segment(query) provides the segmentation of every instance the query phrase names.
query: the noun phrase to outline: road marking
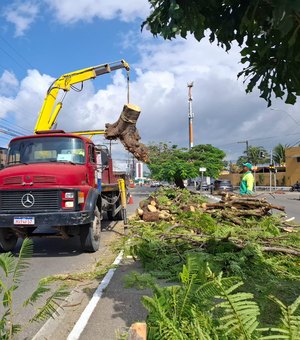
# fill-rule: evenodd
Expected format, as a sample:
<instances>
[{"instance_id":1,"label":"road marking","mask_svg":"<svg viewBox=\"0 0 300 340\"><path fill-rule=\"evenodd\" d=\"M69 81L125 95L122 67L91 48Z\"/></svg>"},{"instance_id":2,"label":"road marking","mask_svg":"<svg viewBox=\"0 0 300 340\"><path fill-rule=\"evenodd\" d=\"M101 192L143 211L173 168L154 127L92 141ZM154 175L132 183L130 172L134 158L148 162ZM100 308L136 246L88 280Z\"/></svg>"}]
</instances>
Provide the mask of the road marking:
<instances>
[{"instance_id":1,"label":"road marking","mask_svg":"<svg viewBox=\"0 0 300 340\"><path fill-rule=\"evenodd\" d=\"M107 273L94 293L92 298L88 304L78 320L67 338L67 340L77 340L79 339L81 334L85 328L87 324L89 319L102 296L104 290L108 285L113 276L115 271L116 271L116 268L111 268ZM113 263L113 265L119 265L123 257L123 251L121 251Z\"/></svg>"}]
</instances>

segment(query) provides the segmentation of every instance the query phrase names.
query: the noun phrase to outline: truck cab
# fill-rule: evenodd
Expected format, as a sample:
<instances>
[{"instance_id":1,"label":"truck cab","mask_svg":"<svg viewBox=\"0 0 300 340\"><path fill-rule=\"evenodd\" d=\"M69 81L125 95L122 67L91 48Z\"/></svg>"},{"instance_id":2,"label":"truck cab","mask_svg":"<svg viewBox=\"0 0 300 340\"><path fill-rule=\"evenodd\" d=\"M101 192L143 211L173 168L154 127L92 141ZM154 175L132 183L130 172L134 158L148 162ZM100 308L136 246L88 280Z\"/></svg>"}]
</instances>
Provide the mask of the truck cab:
<instances>
[{"instance_id":1,"label":"truck cab","mask_svg":"<svg viewBox=\"0 0 300 340\"><path fill-rule=\"evenodd\" d=\"M0 171L0 250L5 251L12 250L16 244L18 237L53 236L68 238L79 234L83 251L93 252L97 250L99 246L101 227L101 221L105 208L107 216L113 219L121 219L121 205L119 185L117 179L113 176L112 161L108 154L98 147L88 138L63 131L52 130L48 131L40 131L34 135L14 138L9 144L6 167Z\"/></svg>"}]
</instances>

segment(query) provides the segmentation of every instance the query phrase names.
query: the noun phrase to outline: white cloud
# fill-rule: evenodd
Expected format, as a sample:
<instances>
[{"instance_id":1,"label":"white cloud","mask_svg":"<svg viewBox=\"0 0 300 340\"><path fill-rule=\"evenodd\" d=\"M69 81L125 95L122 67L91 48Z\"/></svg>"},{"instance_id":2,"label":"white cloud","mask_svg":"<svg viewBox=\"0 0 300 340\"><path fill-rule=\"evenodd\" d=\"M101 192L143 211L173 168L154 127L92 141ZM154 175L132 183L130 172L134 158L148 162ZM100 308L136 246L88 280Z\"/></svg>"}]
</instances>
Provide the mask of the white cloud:
<instances>
[{"instance_id":1,"label":"white cloud","mask_svg":"<svg viewBox=\"0 0 300 340\"><path fill-rule=\"evenodd\" d=\"M228 55L221 49L204 41L200 43L190 38L171 42L151 42L147 40L138 44L139 61L131 67L136 76L132 81L130 86L131 102L141 106L142 112L137 125L144 142L170 141L181 146L188 146L188 97L187 82L194 81L193 95L194 127L194 144L209 143L225 149L229 154L228 159L234 159L243 152L244 146L236 142L249 139L249 145L262 145L268 149L280 142L285 143L300 138L300 128L286 113L287 112L297 120L300 105L291 106L275 100L274 106L280 111L271 111L264 100L260 99L258 93L246 94L244 86L241 81L237 81L236 74L240 70L238 49L234 47ZM126 78L124 72L119 71L111 74L111 83L100 89L95 88L96 82L85 82L83 91L79 93L72 91L68 94L58 120L58 127L67 131L87 129L103 129L106 123L116 121L126 100ZM53 78L32 69L22 81L14 99L4 96L0 97L0 112L2 116L15 111L17 122L32 131L46 91ZM112 147L118 154L121 146ZM299 135L292 135L298 131Z\"/></svg>"},{"instance_id":2,"label":"white cloud","mask_svg":"<svg viewBox=\"0 0 300 340\"><path fill-rule=\"evenodd\" d=\"M15 36L20 36L24 35L25 31L29 29L30 25L34 22L39 12L39 8L38 4L34 1L15 1L10 5L5 8L3 15L7 21L15 25Z\"/></svg>"},{"instance_id":3,"label":"white cloud","mask_svg":"<svg viewBox=\"0 0 300 340\"><path fill-rule=\"evenodd\" d=\"M19 84L18 80L17 79L13 73L6 70L5 69L0 79L0 95L3 95L8 96L16 91Z\"/></svg>"},{"instance_id":4,"label":"white cloud","mask_svg":"<svg viewBox=\"0 0 300 340\"><path fill-rule=\"evenodd\" d=\"M116 0L78 0L74 2L74 0L45 0L38 2L35 0L16 0L4 8L3 16L7 22L12 23L15 27L15 36L23 36L25 33L35 21L42 9L45 13L47 11L59 22L63 24L73 24L79 22L79 21L90 22L96 19L101 19L108 20L117 19L126 22L131 22L139 18L145 19L150 10L150 6L148 0L128 0L124 1Z\"/></svg>"},{"instance_id":5,"label":"white cloud","mask_svg":"<svg viewBox=\"0 0 300 340\"><path fill-rule=\"evenodd\" d=\"M91 21L97 18L108 20L115 19L119 19L122 21L129 22L133 21L137 18L144 18L149 12L149 4L147 0L128 0L124 1L116 0L77 0L75 3L74 0L45 0L49 7L49 8L55 12L53 13L57 20L63 23L74 23L80 21Z\"/></svg>"}]
</instances>

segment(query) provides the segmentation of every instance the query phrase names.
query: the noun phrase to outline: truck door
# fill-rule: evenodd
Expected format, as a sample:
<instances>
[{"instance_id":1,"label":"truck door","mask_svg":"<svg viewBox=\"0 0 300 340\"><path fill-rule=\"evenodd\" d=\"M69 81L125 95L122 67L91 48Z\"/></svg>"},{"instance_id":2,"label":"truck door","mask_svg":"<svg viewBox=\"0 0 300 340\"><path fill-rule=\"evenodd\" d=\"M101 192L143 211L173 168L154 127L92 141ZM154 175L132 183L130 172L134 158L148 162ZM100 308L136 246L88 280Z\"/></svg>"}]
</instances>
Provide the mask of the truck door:
<instances>
[{"instance_id":1,"label":"truck door","mask_svg":"<svg viewBox=\"0 0 300 340\"><path fill-rule=\"evenodd\" d=\"M98 186L98 182L97 165L96 157L95 146L92 144L88 144L88 179L89 185L95 188L99 187Z\"/></svg>"}]
</instances>

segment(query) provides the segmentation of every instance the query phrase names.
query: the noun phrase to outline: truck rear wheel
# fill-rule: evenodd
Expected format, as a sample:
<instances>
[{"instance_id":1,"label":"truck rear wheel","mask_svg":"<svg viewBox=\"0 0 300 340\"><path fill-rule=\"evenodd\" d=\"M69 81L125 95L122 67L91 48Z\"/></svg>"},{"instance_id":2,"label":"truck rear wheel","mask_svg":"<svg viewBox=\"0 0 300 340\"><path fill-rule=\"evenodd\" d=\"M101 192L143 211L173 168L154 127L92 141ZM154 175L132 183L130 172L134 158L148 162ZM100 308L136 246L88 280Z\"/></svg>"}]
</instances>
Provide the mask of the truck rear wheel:
<instances>
[{"instance_id":1,"label":"truck rear wheel","mask_svg":"<svg viewBox=\"0 0 300 340\"><path fill-rule=\"evenodd\" d=\"M88 224L81 227L80 230L80 238L82 249L86 252L94 252L98 250L99 248L100 241L101 225L101 218L99 210L97 206L96 207L94 213L94 217L93 221Z\"/></svg>"},{"instance_id":2,"label":"truck rear wheel","mask_svg":"<svg viewBox=\"0 0 300 340\"><path fill-rule=\"evenodd\" d=\"M15 248L18 238L14 232L9 228L0 228L0 252L6 252L11 251Z\"/></svg>"}]
</instances>

